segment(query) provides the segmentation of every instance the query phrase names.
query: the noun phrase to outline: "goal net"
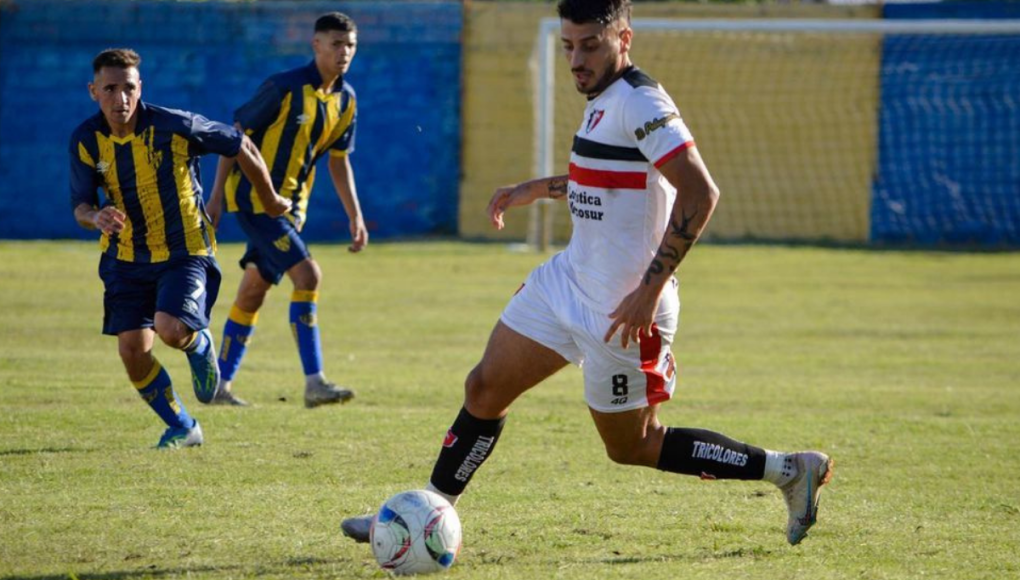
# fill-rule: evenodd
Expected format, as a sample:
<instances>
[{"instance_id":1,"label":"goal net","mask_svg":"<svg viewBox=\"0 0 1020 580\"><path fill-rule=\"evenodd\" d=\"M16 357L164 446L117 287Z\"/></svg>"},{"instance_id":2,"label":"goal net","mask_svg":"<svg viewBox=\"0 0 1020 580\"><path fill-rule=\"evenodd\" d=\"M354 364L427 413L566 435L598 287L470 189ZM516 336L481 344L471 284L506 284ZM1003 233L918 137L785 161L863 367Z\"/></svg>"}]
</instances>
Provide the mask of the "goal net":
<instances>
[{"instance_id":1,"label":"goal net","mask_svg":"<svg viewBox=\"0 0 1020 580\"><path fill-rule=\"evenodd\" d=\"M664 86L678 106L724 196L706 234L713 239L939 243L1020 243L1020 22L1008 20L686 20L634 19L633 62ZM536 48L535 175L563 174L585 101L575 90L560 48L558 18L541 22ZM528 242L538 247L569 239L569 213L551 203L533 207Z\"/></svg>"}]
</instances>

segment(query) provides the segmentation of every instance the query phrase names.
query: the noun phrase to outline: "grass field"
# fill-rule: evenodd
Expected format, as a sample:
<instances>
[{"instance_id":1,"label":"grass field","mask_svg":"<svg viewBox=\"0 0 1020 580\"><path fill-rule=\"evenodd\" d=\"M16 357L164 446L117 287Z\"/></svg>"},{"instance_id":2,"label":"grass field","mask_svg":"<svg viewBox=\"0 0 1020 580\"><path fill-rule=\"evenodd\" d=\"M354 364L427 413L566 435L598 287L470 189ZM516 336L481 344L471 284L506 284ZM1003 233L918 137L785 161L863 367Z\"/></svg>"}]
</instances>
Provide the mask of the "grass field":
<instances>
[{"instance_id":1,"label":"grass field","mask_svg":"<svg viewBox=\"0 0 1020 580\"><path fill-rule=\"evenodd\" d=\"M683 266L681 331L673 350L684 368L676 399L661 409L665 424L706 427L773 449L821 448L836 458L836 477L823 496L820 523L802 545L791 549L784 541L785 510L778 492L760 482L709 482L613 464L606 459L583 402L579 371L569 368L518 401L497 450L460 503L465 545L449 577L545 579L1016 578L1020 567L1020 254L958 254L745 246L700 246ZM286 320L289 287L276 291L263 311L253 347L235 385L256 406L246 409L203 407L193 399L184 356L160 345L157 350L190 410L204 425L206 446L177 452L153 451L162 427L127 382L113 339L99 335L102 304L94 243L0 243L0 579L257 578L382 578L368 549L339 536L340 518L372 510L391 493L424 485L445 431L459 409L463 377L477 359L503 304L541 257L508 252L503 246L450 243L377 244L355 257L338 245L314 248L326 277L319 308L328 375L357 389L358 398L346 407L303 409L300 366ZM217 341L237 285L240 245L221 247L224 285L212 324Z\"/></svg>"}]
</instances>

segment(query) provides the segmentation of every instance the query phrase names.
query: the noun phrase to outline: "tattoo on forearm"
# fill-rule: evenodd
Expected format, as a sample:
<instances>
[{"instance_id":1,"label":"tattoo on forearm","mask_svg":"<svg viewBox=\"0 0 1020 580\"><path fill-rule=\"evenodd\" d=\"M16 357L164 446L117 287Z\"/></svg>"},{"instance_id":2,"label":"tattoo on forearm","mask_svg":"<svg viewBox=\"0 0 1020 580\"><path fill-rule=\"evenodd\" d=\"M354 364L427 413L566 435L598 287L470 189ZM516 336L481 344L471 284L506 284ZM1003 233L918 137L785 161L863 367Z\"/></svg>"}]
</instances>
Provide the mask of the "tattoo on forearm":
<instances>
[{"instance_id":1,"label":"tattoo on forearm","mask_svg":"<svg viewBox=\"0 0 1020 580\"><path fill-rule=\"evenodd\" d=\"M552 199L559 199L565 197L567 194L567 178L555 178L549 181L548 186L548 197Z\"/></svg>"},{"instance_id":2,"label":"tattoo on forearm","mask_svg":"<svg viewBox=\"0 0 1020 580\"><path fill-rule=\"evenodd\" d=\"M650 285L653 277L657 276L667 269L673 274L683 258L693 245L698 237L696 232L691 231L691 223L697 214L697 210L688 216L681 208L680 222L673 216L670 220L669 234L680 239L680 245L674 245L668 236L657 252L644 277L644 285Z\"/></svg>"}]
</instances>

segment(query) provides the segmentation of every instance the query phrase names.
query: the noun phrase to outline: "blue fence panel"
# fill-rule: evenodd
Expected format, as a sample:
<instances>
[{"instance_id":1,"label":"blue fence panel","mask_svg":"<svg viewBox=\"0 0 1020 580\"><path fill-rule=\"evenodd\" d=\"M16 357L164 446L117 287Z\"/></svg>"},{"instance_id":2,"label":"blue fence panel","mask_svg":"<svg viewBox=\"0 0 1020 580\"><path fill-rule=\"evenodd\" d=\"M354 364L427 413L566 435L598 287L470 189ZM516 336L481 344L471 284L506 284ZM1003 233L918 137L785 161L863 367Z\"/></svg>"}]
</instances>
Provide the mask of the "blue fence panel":
<instances>
[{"instance_id":1,"label":"blue fence panel","mask_svg":"<svg viewBox=\"0 0 1020 580\"><path fill-rule=\"evenodd\" d=\"M316 16L336 9L352 15L359 27L359 51L346 78L357 91L359 110L357 149L351 158L364 213L373 239L456 233L459 173L462 8L459 2L207 2L17 0L0 6L0 238L95 238L75 224L69 207L67 143L73 127L98 110L85 91L95 53L112 46L130 46L142 54L143 99L155 104L194 111L229 123L233 112L269 74L308 63L312 57L310 40ZM346 240L349 236L346 218L322 159L311 201L305 238L315 241ZM233 218L227 217L218 235L221 240L244 239ZM203 182L208 192L215 174L216 158L202 159Z\"/></svg>"},{"instance_id":2,"label":"blue fence panel","mask_svg":"<svg viewBox=\"0 0 1020 580\"><path fill-rule=\"evenodd\" d=\"M890 35L883 43L878 173L875 178L871 216L871 240L884 243L1020 245L1020 35Z\"/></svg>"}]
</instances>

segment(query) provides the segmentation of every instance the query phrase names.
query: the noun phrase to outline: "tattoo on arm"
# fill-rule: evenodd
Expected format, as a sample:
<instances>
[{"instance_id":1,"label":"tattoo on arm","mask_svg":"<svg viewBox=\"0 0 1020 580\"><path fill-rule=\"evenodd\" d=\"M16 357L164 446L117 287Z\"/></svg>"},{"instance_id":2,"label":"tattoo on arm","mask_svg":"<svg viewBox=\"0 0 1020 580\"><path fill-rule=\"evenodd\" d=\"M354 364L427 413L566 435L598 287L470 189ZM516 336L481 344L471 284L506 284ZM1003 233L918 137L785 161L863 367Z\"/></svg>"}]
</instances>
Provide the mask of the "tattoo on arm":
<instances>
[{"instance_id":1,"label":"tattoo on arm","mask_svg":"<svg viewBox=\"0 0 1020 580\"><path fill-rule=\"evenodd\" d=\"M561 199L567 195L567 179L562 177L551 179L548 184L548 197L552 199Z\"/></svg>"},{"instance_id":2,"label":"tattoo on arm","mask_svg":"<svg viewBox=\"0 0 1020 580\"><path fill-rule=\"evenodd\" d=\"M697 209L689 217L682 209L679 223L675 216L671 216L668 234L662 245L657 252L644 277L644 285L651 285L652 277L660 274L667 269L670 273L674 272L686 254L697 240L697 233L690 231L692 221L697 214ZM670 237L680 238L680 245L671 244Z\"/></svg>"}]
</instances>

